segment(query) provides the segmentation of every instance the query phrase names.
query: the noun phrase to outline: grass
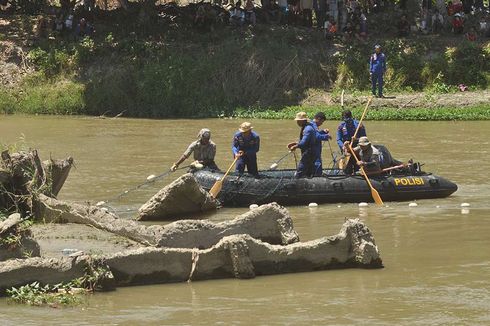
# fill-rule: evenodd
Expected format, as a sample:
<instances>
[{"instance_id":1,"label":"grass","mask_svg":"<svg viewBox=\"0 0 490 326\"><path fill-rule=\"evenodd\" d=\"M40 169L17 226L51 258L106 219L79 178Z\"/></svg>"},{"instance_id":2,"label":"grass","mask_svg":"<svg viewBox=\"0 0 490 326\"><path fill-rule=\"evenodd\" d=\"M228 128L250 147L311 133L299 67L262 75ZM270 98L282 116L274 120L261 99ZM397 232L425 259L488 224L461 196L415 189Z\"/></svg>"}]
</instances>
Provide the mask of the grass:
<instances>
[{"instance_id":1,"label":"grass","mask_svg":"<svg viewBox=\"0 0 490 326\"><path fill-rule=\"evenodd\" d=\"M61 38L54 42L45 40L37 42L27 56L37 72L30 75L16 88L0 90L0 112L10 113L17 112L36 114L62 114L115 115L121 112L130 117L171 118L199 118L236 115L242 116L279 117L287 115L291 107L297 107L314 89L331 90L337 98L340 89L348 89L350 94L362 93L369 89L368 59L372 49L372 44L354 43L327 46L320 32L293 27L258 25L254 30L222 28L212 33L198 33L190 27L168 28L154 35L111 31L107 26L99 26L96 38L76 42ZM389 93L412 92L425 92L429 95L453 92L456 85L463 83L474 89L487 89L490 78L490 42L479 44L467 42L454 42L429 36L406 39L383 39L379 40L388 58L388 68L385 80ZM448 107L428 110L420 109L409 112L387 109L383 113L373 114L373 119L488 119L486 108L476 107L463 110Z\"/></svg>"},{"instance_id":2,"label":"grass","mask_svg":"<svg viewBox=\"0 0 490 326\"><path fill-rule=\"evenodd\" d=\"M481 106L465 107L446 107L430 108L426 109L422 108L401 109L395 108L382 108L378 109L374 108L370 109L365 120L490 120L490 105L479 105ZM275 119L293 119L296 113L300 111L306 111L309 117L320 111L324 112L328 120L339 120L341 111L338 106L319 106L315 107L291 106L278 110L270 109L261 110L237 109L231 116L242 118ZM364 108L362 107L350 108L354 116L361 116Z\"/></svg>"}]
</instances>

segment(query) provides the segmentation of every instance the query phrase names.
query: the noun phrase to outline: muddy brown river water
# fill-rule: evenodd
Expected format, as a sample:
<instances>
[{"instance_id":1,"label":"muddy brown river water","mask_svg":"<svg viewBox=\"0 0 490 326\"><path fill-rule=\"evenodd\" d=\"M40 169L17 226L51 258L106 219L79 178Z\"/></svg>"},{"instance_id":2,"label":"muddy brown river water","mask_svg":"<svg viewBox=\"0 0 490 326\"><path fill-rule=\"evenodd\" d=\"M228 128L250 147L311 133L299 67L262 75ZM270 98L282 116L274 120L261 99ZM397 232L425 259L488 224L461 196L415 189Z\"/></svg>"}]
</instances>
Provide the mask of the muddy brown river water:
<instances>
[{"instance_id":1,"label":"muddy brown river water","mask_svg":"<svg viewBox=\"0 0 490 326\"><path fill-rule=\"evenodd\" d=\"M489 156L490 122L367 122L365 124L371 140L388 146L395 157L405 161L410 158L425 163L423 169L445 177L458 184L459 190L449 198L417 201L418 206L409 208L407 202L388 202L385 207L370 206L362 209L355 204L325 204L313 209L305 207L289 207L296 229L303 241L337 233L346 217L361 217L374 233L385 267L377 270L352 269L260 277L250 280L229 279L187 283L121 288L109 293L98 293L87 298L85 305L60 309L28 307L7 303L6 298L0 298L0 320L2 325L206 325L210 324L235 325L490 325L490 161ZM180 155L202 127L212 128L212 138L218 145L217 164L224 169L232 162L231 139L241 120L151 120L13 116L1 116L0 121L0 142L38 148L42 158L74 156L76 164L58 198L80 202L105 200L145 181L147 175L164 173ZM297 137L299 130L293 121L252 121L262 140L258 167L268 168L274 160L286 153L285 145ZM177 175L172 175L158 183L129 194L112 205L125 216L129 216L152 195ZM224 220L246 211L242 209L221 209L211 220ZM327 143L323 149L324 166L328 166L331 158ZM339 121L328 121L325 125L334 132ZM282 167L293 167L294 160L282 162ZM462 209L460 205L465 202L470 203L469 209ZM337 152L338 146L332 141L331 146Z\"/></svg>"}]
</instances>

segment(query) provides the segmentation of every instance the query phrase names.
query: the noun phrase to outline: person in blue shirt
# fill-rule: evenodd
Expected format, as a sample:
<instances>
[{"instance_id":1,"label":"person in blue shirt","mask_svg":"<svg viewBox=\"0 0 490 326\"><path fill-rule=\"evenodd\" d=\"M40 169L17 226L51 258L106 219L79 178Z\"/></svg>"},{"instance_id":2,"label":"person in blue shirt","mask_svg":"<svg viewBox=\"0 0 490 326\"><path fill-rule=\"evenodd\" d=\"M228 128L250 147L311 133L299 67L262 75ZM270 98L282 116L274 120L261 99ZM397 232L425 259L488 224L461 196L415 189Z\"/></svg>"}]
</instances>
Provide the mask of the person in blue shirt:
<instances>
[{"instance_id":1,"label":"person in blue shirt","mask_svg":"<svg viewBox=\"0 0 490 326\"><path fill-rule=\"evenodd\" d=\"M359 125L359 120L353 119L351 110L344 110L342 113L342 121L339 125L337 129L337 143L341 151L345 153L346 146L345 148L345 143L351 141L357 128ZM359 137L367 136L365 128L362 123L352 145L354 148L357 144L357 141Z\"/></svg>"},{"instance_id":2,"label":"person in blue shirt","mask_svg":"<svg viewBox=\"0 0 490 326\"><path fill-rule=\"evenodd\" d=\"M313 121L316 127L316 135L317 139L315 153L316 158L315 159L314 176L321 176L323 172L322 161L322 153L323 141L328 141L332 138L329 133L329 129L318 129L326 120L326 115L322 112L318 112L314 117Z\"/></svg>"},{"instance_id":3,"label":"person in blue shirt","mask_svg":"<svg viewBox=\"0 0 490 326\"><path fill-rule=\"evenodd\" d=\"M357 146L358 138L366 136L366 131L364 126L362 123L360 126L355 139L352 139L356 130L359 125L359 121L354 119L353 119L351 110L344 110L342 113L342 121L339 125L337 129L337 143L341 151L344 155L343 158L339 162L339 167L343 169L345 173L350 174L356 171L357 166L353 157L350 157L350 153L346 145L352 141L352 146L353 148Z\"/></svg>"},{"instance_id":4,"label":"person in blue shirt","mask_svg":"<svg viewBox=\"0 0 490 326\"><path fill-rule=\"evenodd\" d=\"M301 151L301 158L298 164L295 176L296 178L311 177L315 175L315 163L317 156L317 128L316 123L308 121L307 114L304 112L299 112L296 116L295 120L301 129L299 138L299 142L295 142L288 144L289 150L293 151L300 147Z\"/></svg>"},{"instance_id":5,"label":"person in blue shirt","mask_svg":"<svg viewBox=\"0 0 490 326\"><path fill-rule=\"evenodd\" d=\"M370 58L370 75L372 83L372 94L376 97L376 88L378 88L378 93L377 97L381 98L385 96L383 96L383 76L386 70L386 57L384 53L382 53L380 45L375 45L375 53L372 54Z\"/></svg>"},{"instance_id":6,"label":"person in blue shirt","mask_svg":"<svg viewBox=\"0 0 490 326\"><path fill-rule=\"evenodd\" d=\"M250 122L244 122L239 126L239 131L234 134L232 146L232 150L235 158L238 157L236 164L236 170L239 174L243 174L246 166L248 173L258 177L257 156L256 155L260 148L260 137L256 132L252 131L253 127Z\"/></svg>"}]
</instances>

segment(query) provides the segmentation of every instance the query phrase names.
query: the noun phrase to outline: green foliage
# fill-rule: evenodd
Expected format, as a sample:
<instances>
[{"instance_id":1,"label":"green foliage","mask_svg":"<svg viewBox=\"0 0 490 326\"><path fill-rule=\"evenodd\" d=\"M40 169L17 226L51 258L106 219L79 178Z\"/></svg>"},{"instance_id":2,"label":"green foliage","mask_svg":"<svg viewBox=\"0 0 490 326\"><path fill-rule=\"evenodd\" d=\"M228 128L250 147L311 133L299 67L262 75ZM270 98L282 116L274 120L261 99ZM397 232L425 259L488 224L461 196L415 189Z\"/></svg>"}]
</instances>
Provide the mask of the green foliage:
<instances>
[{"instance_id":1,"label":"green foliage","mask_svg":"<svg viewBox=\"0 0 490 326\"><path fill-rule=\"evenodd\" d=\"M0 113L6 114L10 114L18 110L17 102L15 97L12 91L5 89L0 89Z\"/></svg>"},{"instance_id":2,"label":"green foliage","mask_svg":"<svg viewBox=\"0 0 490 326\"><path fill-rule=\"evenodd\" d=\"M38 84L26 88L23 94L19 96L17 104L18 110L20 112L33 114L37 113L46 114L82 114L85 107L84 96L84 85L70 80L62 79L55 81L41 80Z\"/></svg>"},{"instance_id":3,"label":"green foliage","mask_svg":"<svg viewBox=\"0 0 490 326\"><path fill-rule=\"evenodd\" d=\"M21 244L21 234L19 233L15 233L17 234L10 234L6 236L2 236L0 239L0 247L12 249L19 247Z\"/></svg>"},{"instance_id":4,"label":"green foliage","mask_svg":"<svg viewBox=\"0 0 490 326\"><path fill-rule=\"evenodd\" d=\"M91 38L87 36L87 37L83 38L80 42L76 44L74 54L74 56L79 64L83 64L89 62L90 62L91 58L92 60L96 50L96 46L94 40Z\"/></svg>"},{"instance_id":5,"label":"green foliage","mask_svg":"<svg viewBox=\"0 0 490 326\"><path fill-rule=\"evenodd\" d=\"M107 266L100 262L89 259L87 267L84 275L67 283L61 283L54 285L48 285L41 286L39 282L36 282L16 288L7 289L7 294L13 302L30 305L34 305L38 306L45 305L73 305L82 303L82 296L99 289L101 279L107 278L110 271Z\"/></svg>"},{"instance_id":6,"label":"green foliage","mask_svg":"<svg viewBox=\"0 0 490 326\"><path fill-rule=\"evenodd\" d=\"M0 90L0 112L18 112L52 114L68 114L115 115L124 111L124 116L161 118L170 117L188 117L195 118L237 114L257 114L270 108L275 109L300 103L313 89L349 89L350 93L369 90L369 57L372 52L372 44L352 42L336 49L326 48L321 33L282 26L267 27L259 26L252 31L220 30L207 34L170 30L156 39L135 33L128 33L122 37L120 31L72 42L65 40L55 44L47 42L30 51L29 58L39 72L26 78L20 88L15 90ZM485 88L490 78L490 42L483 47L474 43L464 42L446 50L443 44L434 45L435 38L396 39L381 42L387 57L387 69L385 80L386 92L426 91L430 94L452 92L457 84L464 83L470 87ZM379 19L392 19L387 15Z\"/></svg>"},{"instance_id":7,"label":"green foliage","mask_svg":"<svg viewBox=\"0 0 490 326\"><path fill-rule=\"evenodd\" d=\"M448 65L447 75L449 83L455 85L462 83L469 85L474 85L482 87L486 87L488 82L485 73L490 70L490 64L487 52L488 45L484 48L474 42L463 41L460 46L447 48L445 55Z\"/></svg>"},{"instance_id":8,"label":"green foliage","mask_svg":"<svg viewBox=\"0 0 490 326\"><path fill-rule=\"evenodd\" d=\"M458 89L454 86L447 85L444 81L444 76L440 71L431 83L430 83L426 89L427 94L434 94L449 93L454 92Z\"/></svg>"},{"instance_id":9,"label":"green foliage","mask_svg":"<svg viewBox=\"0 0 490 326\"><path fill-rule=\"evenodd\" d=\"M459 108L416 108L406 109L384 108L372 108L366 116L366 120L490 120L490 107L485 105L480 106ZM280 110L268 109L258 111L241 108L237 109L232 116L239 118L278 119L293 119L295 115L298 111L305 111L309 116L313 116L316 112L320 111L324 112L328 120L339 120L341 112L338 106L330 107L309 107L291 106ZM360 116L363 111L363 107L350 108L354 116Z\"/></svg>"},{"instance_id":10,"label":"green foliage","mask_svg":"<svg viewBox=\"0 0 490 326\"><path fill-rule=\"evenodd\" d=\"M35 48L28 53L28 59L34 63L39 71L43 72L47 77L51 77L65 72L72 68L74 63L73 58L68 52L61 49L53 48L47 51L42 49L38 47L39 48Z\"/></svg>"},{"instance_id":11,"label":"green foliage","mask_svg":"<svg viewBox=\"0 0 490 326\"><path fill-rule=\"evenodd\" d=\"M81 303L81 296L71 291L72 284L60 284L53 286L49 285L41 286L39 282L34 282L17 288L13 287L7 290L7 293L10 298L10 300L16 303L38 306L47 305L73 305Z\"/></svg>"}]
</instances>

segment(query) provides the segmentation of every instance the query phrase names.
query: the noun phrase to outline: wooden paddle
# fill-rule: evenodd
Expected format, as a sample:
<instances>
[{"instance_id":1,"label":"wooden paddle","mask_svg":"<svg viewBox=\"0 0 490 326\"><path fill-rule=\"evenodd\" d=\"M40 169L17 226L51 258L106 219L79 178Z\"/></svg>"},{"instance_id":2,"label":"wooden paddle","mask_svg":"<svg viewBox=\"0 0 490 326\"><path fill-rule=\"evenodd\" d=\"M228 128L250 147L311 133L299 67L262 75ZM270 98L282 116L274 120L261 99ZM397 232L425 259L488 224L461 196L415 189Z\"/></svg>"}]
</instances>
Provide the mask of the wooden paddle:
<instances>
[{"instance_id":1,"label":"wooden paddle","mask_svg":"<svg viewBox=\"0 0 490 326\"><path fill-rule=\"evenodd\" d=\"M370 188L372 197L377 205L383 205L383 202L379 194L375 188L372 185L367 174L366 173L363 166L361 165L360 164L360 169L367 183ZM348 148L351 154L355 159L357 163L360 163L359 159L358 159L353 150L351 144L348 144Z\"/></svg>"},{"instance_id":2,"label":"wooden paddle","mask_svg":"<svg viewBox=\"0 0 490 326\"><path fill-rule=\"evenodd\" d=\"M355 139L360 128L363 120L372 101L372 96L369 97L362 115L354 134L351 139L349 145L352 146L354 139ZM339 161L339 167L340 169L344 169L347 165L350 159L350 155L349 153L344 156L344 158Z\"/></svg>"},{"instance_id":3,"label":"wooden paddle","mask_svg":"<svg viewBox=\"0 0 490 326\"><path fill-rule=\"evenodd\" d=\"M369 97L362 115L358 125L354 134L351 140L350 144L351 146L353 142L356 137L359 130L361 126L363 120L367 112L368 108L369 107L372 100L372 96Z\"/></svg>"},{"instance_id":4,"label":"wooden paddle","mask_svg":"<svg viewBox=\"0 0 490 326\"><path fill-rule=\"evenodd\" d=\"M235 164L239 157L240 156L236 156L234 160L226 172L221 179L217 180L212 187L209 192L210 194L213 198L217 198L217 196L221 190L222 189L223 181Z\"/></svg>"}]
</instances>

